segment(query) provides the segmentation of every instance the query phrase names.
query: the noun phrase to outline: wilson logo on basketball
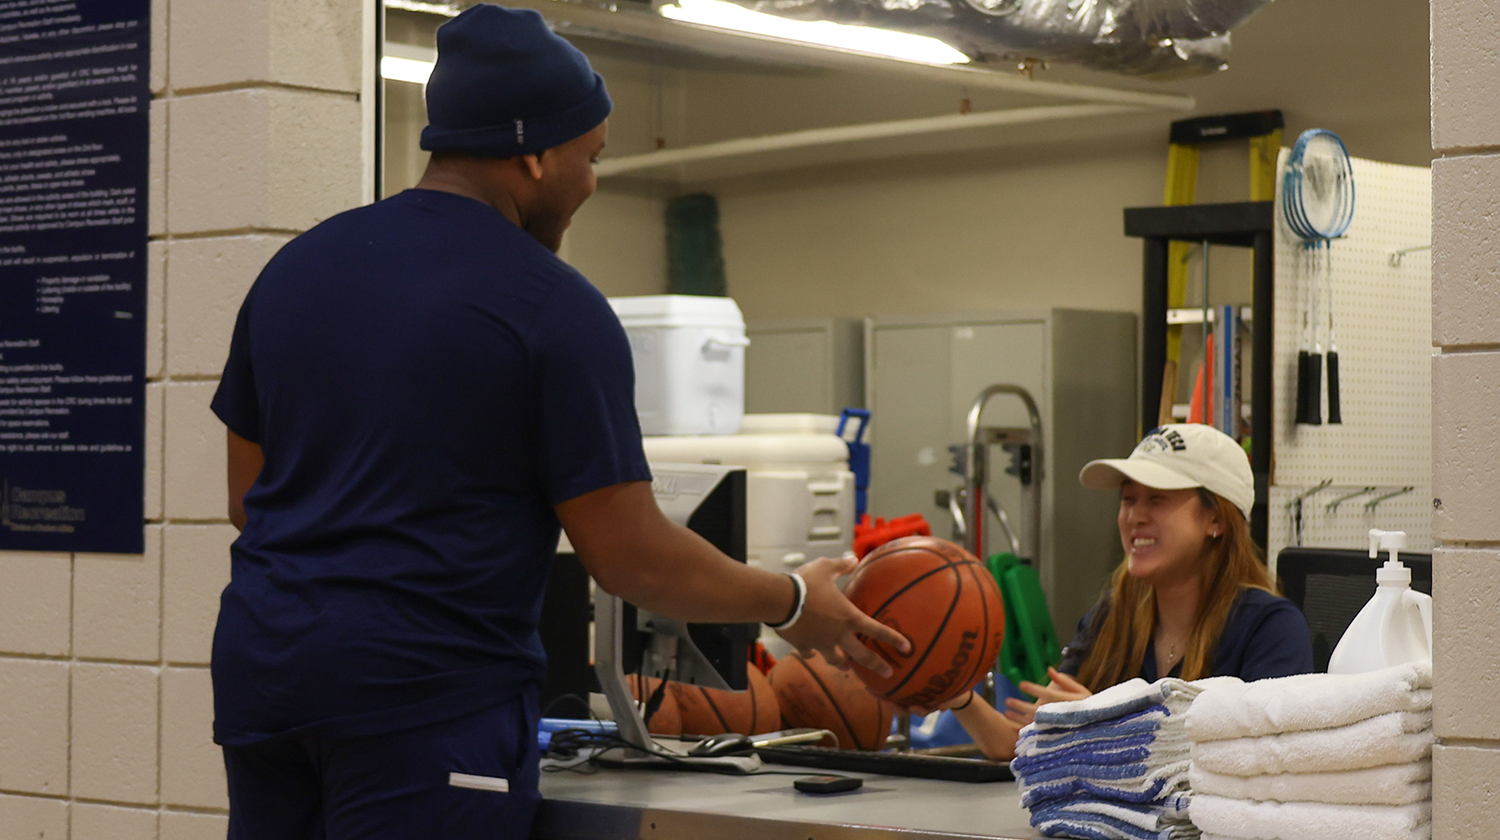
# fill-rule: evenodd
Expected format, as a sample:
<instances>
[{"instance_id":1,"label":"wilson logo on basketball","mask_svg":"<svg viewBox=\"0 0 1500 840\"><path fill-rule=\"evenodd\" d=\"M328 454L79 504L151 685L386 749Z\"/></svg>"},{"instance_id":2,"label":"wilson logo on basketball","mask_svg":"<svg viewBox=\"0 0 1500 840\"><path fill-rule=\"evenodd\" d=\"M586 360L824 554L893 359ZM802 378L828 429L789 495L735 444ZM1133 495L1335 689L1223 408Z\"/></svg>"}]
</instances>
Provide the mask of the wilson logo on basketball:
<instances>
[{"instance_id":1,"label":"wilson logo on basketball","mask_svg":"<svg viewBox=\"0 0 1500 840\"><path fill-rule=\"evenodd\" d=\"M953 684L966 669L979 634L972 631L963 631L957 651L952 658L950 668L941 674L931 676L922 691L898 699L896 704L911 707L924 707L935 704L936 700L949 698Z\"/></svg>"}]
</instances>

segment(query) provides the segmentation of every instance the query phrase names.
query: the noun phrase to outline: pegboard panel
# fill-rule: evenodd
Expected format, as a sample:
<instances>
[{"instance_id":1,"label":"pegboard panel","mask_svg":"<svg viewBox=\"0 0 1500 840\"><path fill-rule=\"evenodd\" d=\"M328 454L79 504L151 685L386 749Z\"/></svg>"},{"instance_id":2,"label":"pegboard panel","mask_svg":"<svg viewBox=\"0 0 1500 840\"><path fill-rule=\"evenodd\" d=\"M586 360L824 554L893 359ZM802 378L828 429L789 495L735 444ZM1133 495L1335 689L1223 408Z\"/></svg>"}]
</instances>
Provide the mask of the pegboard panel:
<instances>
[{"instance_id":1,"label":"pegboard panel","mask_svg":"<svg viewBox=\"0 0 1500 840\"><path fill-rule=\"evenodd\" d=\"M1295 540L1288 501L1327 479L1336 485L1306 500L1302 544L1363 549L1369 527L1406 530L1414 551L1431 546L1431 264L1428 250L1405 255L1399 266L1390 265L1393 252L1431 244L1431 169L1356 159L1352 161L1356 187L1355 214L1347 236L1320 253L1307 250L1285 224L1278 207L1275 237L1275 308L1273 372L1275 424L1269 542L1272 555ZM1333 325L1340 357L1342 425L1295 425L1297 353L1311 348L1304 327L1314 293L1323 288L1323 271L1331 274ZM1382 503L1372 515L1364 509L1368 495L1345 502L1334 514L1326 504L1365 485L1391 489L1413 485L1414 492ZM1319 305L1326 353L1328 296ZM1280 164L1284 166L1289 151L1282 149ZM1327 412L1326 380L1322 408Z\"/></svg>"},{"instance_id":2,"label":"pegboard panel","mask_svg":"<svg viewBox=\"0 0 1500 840\"><path fill-rule=\"evenodd\" d=\"M1375 497L1400 488L1391 488L1349 499L1330 511L1329 504L1362 488L1334 486L1303 499L1302 546L1367 549L1369 529L1402 530L1408 534L1408 547L1411 551L1430 552L1434 543L1431 533L1432 503L1430 486L1416 485L1410 493L1380 502L1374 511L1367 510L1366 503ZM1269 556L1273 572L1275 560L1281 549L1296 544L1293 500L1309 488L1272 486L1269 495L1271 516L1268 525Z\"/></svg>"}]
</instances>

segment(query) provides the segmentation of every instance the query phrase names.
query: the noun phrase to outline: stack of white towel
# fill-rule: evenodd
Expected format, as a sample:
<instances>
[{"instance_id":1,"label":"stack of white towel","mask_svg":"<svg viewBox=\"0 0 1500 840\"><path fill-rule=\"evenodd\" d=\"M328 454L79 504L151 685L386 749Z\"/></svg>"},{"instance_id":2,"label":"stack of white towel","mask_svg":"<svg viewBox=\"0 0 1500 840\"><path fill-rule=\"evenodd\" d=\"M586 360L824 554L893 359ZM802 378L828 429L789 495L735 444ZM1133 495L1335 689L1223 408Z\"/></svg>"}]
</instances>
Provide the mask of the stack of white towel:
<instances>
[{"instance_id":1,"label":"stack of white towel","mask_svg":"<svg viewBox=\"0 0 1500 840\"><path fill-rule=\"evenodd\" d=\"M1031 811L1031 824L1045 835L1100 840L1194 840L1200 832L1187 819L1189 751L1183 714L1208 681L1193 683L1167 678L1151 684L1136 678L1082 700L1049 704L1038 708L1034 722L1021 731L1013 764L1023 805Z\"/></svg>"},{"instance_id":2,"label":"stack of white towel","mask_svg":"<svg viewBox=\"0 0 1500 840\"><path fill-rule=\"evenodd\" d=\"M1309 674L1249 683L1217 680L1197 697L1186 715L1186 732L1192 743L1189 778L1193 794L1189 816L1208 838L1256 838L1260 840L1307 840L1341 837L1375 840L1425 840L1431 836L1432 666L1425 662L1354 675Z\"/></svg>"}]
</instances>

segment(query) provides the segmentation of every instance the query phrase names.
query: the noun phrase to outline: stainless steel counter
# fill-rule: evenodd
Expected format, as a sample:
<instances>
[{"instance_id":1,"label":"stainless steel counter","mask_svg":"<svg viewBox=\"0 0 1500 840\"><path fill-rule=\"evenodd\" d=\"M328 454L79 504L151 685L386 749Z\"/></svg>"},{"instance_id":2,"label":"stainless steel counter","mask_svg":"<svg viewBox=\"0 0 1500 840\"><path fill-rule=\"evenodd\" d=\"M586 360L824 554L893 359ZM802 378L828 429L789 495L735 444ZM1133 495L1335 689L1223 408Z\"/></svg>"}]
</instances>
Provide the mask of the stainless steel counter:
<instances>
[{"instance_id":1,"label":"stainless steel counter","mask_svg":"<svg viewBox=\"0 0 1500 840\"><path fill-rule=\"evenodd\" d=\"M534 840L936 840L940 838L991 838L995 840L1030 840L1040 836L1030 826L1028 812L1020 805L1014 782L975 784L857 774L866 780L862 788L851 793L817 796L794 791L792 774L742 777L660 770L601 770L591 776L568 772L544 774L540 784L544 798L533 835ZM768 764L767 769L798 770Z\"/></svg>"}]
</instances>

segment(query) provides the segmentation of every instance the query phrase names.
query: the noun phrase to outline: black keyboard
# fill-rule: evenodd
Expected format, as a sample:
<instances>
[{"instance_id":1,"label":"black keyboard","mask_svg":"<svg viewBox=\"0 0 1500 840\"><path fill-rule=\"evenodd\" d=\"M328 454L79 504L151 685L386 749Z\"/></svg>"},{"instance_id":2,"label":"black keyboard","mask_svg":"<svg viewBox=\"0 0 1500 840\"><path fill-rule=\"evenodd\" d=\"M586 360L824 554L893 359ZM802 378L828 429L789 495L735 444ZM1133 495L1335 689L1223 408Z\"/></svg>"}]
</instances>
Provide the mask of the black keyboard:
<instances>
[{"instance_id":1,"label":"black keyboard","mask_svg":"<svg viewBox=\"0 0 1500 840\"><path fill-rule=\"evenodd\" d=\"M844 750L827 747L803 745L779 745L757 748L756 752L765 762L818 769L976 783L1015 780L1007 764L978 759L905 753Z\"/></svg>"}]
</instances>

